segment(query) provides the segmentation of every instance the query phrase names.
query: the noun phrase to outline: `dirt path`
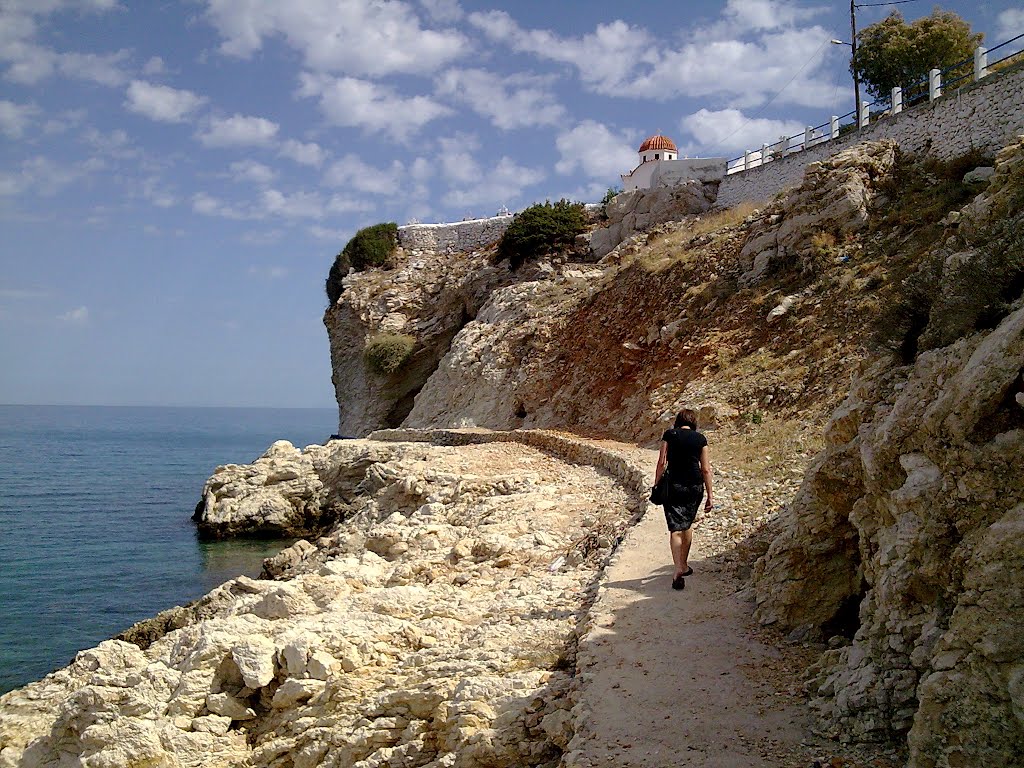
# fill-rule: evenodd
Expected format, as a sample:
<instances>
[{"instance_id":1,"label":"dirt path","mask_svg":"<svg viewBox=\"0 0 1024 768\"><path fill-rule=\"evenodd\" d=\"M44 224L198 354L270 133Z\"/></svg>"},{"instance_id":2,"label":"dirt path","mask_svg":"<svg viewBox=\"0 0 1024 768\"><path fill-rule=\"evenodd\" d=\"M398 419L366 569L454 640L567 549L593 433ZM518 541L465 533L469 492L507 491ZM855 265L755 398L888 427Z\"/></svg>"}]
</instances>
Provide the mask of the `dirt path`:
<instances>
[{"instance_id":1,"label":"dirt path","mask_svg":"<svg viewBox=\"0 0 1024 768\"><path fill-rule=\"evenodd\" d=\"M653 506L622 543L593 608L594 626L581 645L579 658L583 673L582 695L583 711L590 710L573 744L569 765L591 768L602 766L744 768L752 766L796 766L831 765L837 746L811 734L812 716L799 690L801 666L807 662L807 650L777 642L753 624L749 606L731 569L710 558L712 551L721 552L710 525L696 525L690 562L695 572L682 592L670 589L672 567L662 509ZM647 466L653 474L656 452L602 443ZM846 756L837 764L847 766L889 764ZM718 483L722 497L730 496L729 481Z\"/></svg>"}]
</instances>

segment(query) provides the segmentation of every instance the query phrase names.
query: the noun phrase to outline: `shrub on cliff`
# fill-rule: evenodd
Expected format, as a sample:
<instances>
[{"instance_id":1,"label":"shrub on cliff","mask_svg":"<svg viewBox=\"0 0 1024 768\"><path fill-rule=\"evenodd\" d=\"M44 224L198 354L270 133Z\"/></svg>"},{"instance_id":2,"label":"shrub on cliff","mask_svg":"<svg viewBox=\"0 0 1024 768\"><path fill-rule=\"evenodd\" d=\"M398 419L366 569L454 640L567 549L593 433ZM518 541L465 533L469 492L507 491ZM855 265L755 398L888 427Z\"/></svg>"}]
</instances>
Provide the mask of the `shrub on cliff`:
<instances>
[{"instance_id":1,"label":"shrub on cliff","mask_svg":"<svg viewBox=\"0 0 1024 768\"><path fill-rule=\"evenodd\" d=\"M526 261L547 254L572 247L577 236L586 230L586 216L583 204L570 202L564 199L552 204L550 201L532 206L517 214L499 242L497 252L497 261L509 260L512 269L516 269Z\"/></svg>"},{"instance_id":2,"label":"shrub on cliff","mask_svg":"<svg viewBox=\"0 0 1024 768\"><path fill-rule=\"evenodd\" d=\"M371 267L388 266L397 247L397 223L389 222L374 225L358 230L335 259L330 270L325 286L329 302L333 305L342 294L342 279L352 268L359 272Z\"/></svg>"},{"instance_id":3,"label":"shrub on cliff","mask_svg":"<svg viewBox=\"0 0 1024 768\"><path fill-rule=\"evenodd\" d=\"M415 346L415 338L405 334L390 334L382 333L374 336L367 343L363 353L365 363L372 370L378 373L387 375L395 372L403 365L410 356Z\"/></svg>"}]
</instances>

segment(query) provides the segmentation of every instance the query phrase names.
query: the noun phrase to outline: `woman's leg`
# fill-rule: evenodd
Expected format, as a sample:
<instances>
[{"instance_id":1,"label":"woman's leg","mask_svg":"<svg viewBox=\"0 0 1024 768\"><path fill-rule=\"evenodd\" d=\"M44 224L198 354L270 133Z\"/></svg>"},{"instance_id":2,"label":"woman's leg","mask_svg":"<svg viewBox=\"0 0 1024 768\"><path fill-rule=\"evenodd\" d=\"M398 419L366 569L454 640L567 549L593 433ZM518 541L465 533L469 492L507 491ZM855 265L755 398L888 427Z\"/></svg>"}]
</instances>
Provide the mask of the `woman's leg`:
<instances>
[{"instance_id":1,"label":"woman's leg","mask_svg":"<svg viewBox=\"0 0 1024 768\"><path fill-rule=\"evenodd\" d=\"M688 570L688 556L692 542L692 529L687 529L682 531L674 531L670 533L670 546L672 553L673 562L675 567L674 578L684 573Z\"/></svg>"}]
</instances>

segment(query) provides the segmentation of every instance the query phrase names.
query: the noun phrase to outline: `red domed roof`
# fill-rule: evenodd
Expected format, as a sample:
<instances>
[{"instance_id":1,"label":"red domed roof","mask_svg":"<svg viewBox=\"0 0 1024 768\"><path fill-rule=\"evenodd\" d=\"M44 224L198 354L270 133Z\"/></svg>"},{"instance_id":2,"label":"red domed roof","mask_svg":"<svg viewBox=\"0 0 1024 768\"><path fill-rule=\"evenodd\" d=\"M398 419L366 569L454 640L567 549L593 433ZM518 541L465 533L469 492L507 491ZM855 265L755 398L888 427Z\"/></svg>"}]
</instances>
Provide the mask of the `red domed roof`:
<instances>
[{"instance_id":1,"label":"red domed roof","mask_svg":"<svg viewBox=\"0 0 1024 768\"><path fill-rule=\"evenodd\" d=\"M679 152L674 142L670 138L660 135L648 137L640 146L638 152L642 153L649 150L667 150L673 152Z\"/></svg>"}]
</instances>

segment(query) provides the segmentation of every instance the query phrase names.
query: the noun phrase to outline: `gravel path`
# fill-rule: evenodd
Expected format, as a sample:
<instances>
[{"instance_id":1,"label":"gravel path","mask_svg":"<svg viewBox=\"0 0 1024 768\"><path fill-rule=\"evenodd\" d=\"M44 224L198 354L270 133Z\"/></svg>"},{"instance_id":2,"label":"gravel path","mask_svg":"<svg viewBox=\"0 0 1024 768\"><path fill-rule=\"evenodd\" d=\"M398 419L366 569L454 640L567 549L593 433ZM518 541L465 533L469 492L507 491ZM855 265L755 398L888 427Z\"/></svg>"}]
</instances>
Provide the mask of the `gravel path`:
<instances>
[{"instance_id":1,"label":"gravel path","mask_svg":"<svg viewBox=\"0 0 1024 768\"><path fill-rule=\"evenodd\" d=\"M801 671L816 653L799 645L789 644L753 624L752 610L728 557L735 534L734 518L745 516L728 503L695 525L690 562L695 572L682 592L670 589L672 566L662 508L653 506L626 537L608 569L592 611L592 628L582 641L578 659L582 672L581 709L584 714L566 764L580 768L680 766L724 768L758 766L895 766L881 750L845 748L812 735L814 721L801 693ZM625 454L653 472L657 452L602 441L601 446ZM735 474L724 472L716 476L716 498L739 500L742 490Z\"/></svg>"}]
</instances>

